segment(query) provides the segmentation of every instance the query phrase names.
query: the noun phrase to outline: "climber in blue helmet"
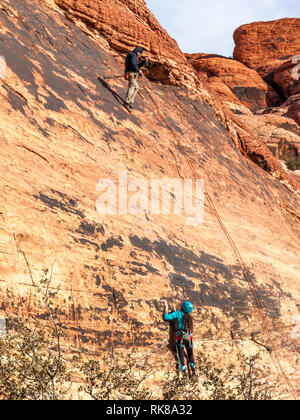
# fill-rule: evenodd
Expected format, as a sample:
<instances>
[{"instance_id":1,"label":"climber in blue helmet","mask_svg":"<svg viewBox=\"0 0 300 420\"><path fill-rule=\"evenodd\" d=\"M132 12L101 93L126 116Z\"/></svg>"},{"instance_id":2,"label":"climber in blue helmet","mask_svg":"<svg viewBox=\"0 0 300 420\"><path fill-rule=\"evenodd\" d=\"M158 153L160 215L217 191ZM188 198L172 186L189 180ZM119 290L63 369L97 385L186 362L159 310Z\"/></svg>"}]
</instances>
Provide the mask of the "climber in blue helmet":
<instances>
[{"instance_id":1,"label":"climber in blue helmet","mask_svg":"<svg viewBox=\"0 0 300 420\"><path fill-rule=\"evenodd\" d=\"M188 301L183 302L181 310L176 311L168 314L168 304L169 303L165 302L164 314L163 317L164 321L169 321L176 320L176 333L175 337L176 343L176 349L181 370L184 373L186 373L186 368L184 356L184 347L187 350L188 360L191 367L192 376L196 377L195 368L195 364L193 350L193 339L192 335L193 329L193 319L191 315L194 308L192 303Z\"/></svg>"}]
</instances>

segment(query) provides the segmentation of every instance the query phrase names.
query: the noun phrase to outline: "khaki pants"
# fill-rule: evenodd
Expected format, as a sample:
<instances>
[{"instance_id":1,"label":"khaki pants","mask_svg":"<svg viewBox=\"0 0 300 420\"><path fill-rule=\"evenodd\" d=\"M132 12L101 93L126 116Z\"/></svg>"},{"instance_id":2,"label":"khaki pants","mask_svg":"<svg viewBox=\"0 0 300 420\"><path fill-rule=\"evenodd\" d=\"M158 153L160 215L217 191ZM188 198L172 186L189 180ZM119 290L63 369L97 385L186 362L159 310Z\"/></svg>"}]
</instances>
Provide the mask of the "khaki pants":
<instances>
[{"instance_id":1,"label":"khaki pants","mask_svg":"<svg viewBox=\"0 0 300 420\"><path fill-rule=\"evenodd\" d=\"M133 105L135 98L139 90L139 86L137 82L138 77L138 73L132 72L131 74L130 72L130 77L129 81L127 94L126 96L125 103Z\"/></svg>"}]
</instances>

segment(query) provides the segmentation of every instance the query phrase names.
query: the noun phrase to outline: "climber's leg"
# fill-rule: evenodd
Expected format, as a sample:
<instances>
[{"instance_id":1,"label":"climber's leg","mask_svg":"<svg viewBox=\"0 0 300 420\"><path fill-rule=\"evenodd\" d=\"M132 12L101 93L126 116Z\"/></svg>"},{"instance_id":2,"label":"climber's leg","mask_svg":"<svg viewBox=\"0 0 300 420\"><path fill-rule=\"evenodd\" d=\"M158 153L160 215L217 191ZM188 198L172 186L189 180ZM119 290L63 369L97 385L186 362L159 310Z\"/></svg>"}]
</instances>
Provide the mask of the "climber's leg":
<instances>
[{"instance_id":1,"label":"climber's leg","mask_svg":"<svg viewBox=\"0 0 300 420\"><path fill-rule=\"evenodd\" d=\"M176 346L178 358L180 366L181 371L184 372L186 371L186 368L184 354L184 344L182 341L178 340L176 343Z\"/></svg>"},{"instance_id":2,"label":"climber's leg","mask_svg":"<svg viewBox=\"0 0 300 420\"><path fill-rule=\"evenodd\" d=\"M191 338L190 340L186 340L184 343L185 346L187 351L188 360L192 370L192 373L194 376L195 372L195 364L193 348L193 342Z\"/></svg>"},{"instance_id":3,"label":"climber's leg","mask_svg":"<svg viewBox=\"0 0 300 420\"><path fill-rule=\"evenodd\" d=\"M139 90L139 86L137 82L138 74L139 73L130 73L130 77L128 87L128 89L125 100L125 106L128 105L132 107L133 104L136 96Z\"/></svg>"}]
</instances>

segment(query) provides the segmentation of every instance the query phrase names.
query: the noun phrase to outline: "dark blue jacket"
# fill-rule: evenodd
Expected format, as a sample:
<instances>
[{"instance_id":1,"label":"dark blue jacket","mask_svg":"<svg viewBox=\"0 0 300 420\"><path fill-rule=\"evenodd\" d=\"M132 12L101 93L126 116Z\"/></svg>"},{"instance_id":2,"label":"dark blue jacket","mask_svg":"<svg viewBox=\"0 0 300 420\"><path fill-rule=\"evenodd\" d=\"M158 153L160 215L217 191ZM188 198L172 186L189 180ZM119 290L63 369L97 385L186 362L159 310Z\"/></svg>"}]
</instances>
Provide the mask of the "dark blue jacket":
<instances>
[{"instance_id":1,"label":"dark blue jacket","mask_svg":"<svg viewBox=\"0 0 300 420\"><path fill-rule=\"evenodd\" d=\"M127 55L125 62L125 73L130 72L135 72L139 73L140 71L140 69L138 65L137 58L138 47L131 52Z\"/></svg>"}]
</instances>

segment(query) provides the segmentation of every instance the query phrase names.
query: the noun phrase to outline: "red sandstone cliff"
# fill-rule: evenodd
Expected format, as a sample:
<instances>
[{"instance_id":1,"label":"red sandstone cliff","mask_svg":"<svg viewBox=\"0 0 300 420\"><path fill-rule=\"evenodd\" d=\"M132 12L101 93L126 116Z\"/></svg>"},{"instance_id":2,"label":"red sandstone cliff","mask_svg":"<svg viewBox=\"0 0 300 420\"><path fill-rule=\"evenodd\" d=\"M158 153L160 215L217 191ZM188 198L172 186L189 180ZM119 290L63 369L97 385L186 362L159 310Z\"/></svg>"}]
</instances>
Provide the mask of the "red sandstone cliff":
<instances>
[{"instance_id":1,"label":"red sandstone cliff","mask_svg":"<svg viewBox=\"0 0 300 420\"><path fill-rule=\"evenodd\" d=\"M260 144L265 144L277 158L283 161L299 157L300 145L299 108L300 104L298 67L299 39L299 19L284 19L279 21L269 22L261 22L245 25L236 30L234 36L236 44L233 60L223 57L200 54L185 55L218 102L222 103L224 112L232 122L237 121L239 135L244 136L245 129L251 133L247 142L250 149ZM231 113L237 114L234 118Z\"/></svg>"},{"instance_id":2,"label":"red sandstone cliff","mask_svg":"<svg viewBox=\"0 0 300 420\"><path fill-rule=\"evenodd\" d=\"M278 67L278 63L300 53L300 18L294 18L279 20L253 23L241 26L234 32L234 38L236 46L234 51L233 58L245 64L250 68L258 70L263 77L271 70Z\"/></svg>"},{"instance_id":3,"label":"red sandstone cliff","mask_svg":"<svg viewBox=\"0 0 300 420\"><path fill-rule=\"evenodd\" d=\"M299 276L299 205L295 184L256 132L264 130L272 116L261 114L261 127L240 120L252 115L248 98L237 97L232 76L223 79L222 68L216 71L215 81L229 98L229 109L216 94L205 91L205 79L198 85L197 74L175 43L159 25L142 1L62 1L2 0L0 10L0 55L6 59L5 77L0 80L0 151L0 286L2 301L2 317L6 314L7 288L27 300L25 316L36 315L43 318L32 279L37 280L44 268L53 267L54 286L61 285L58 299L60 320L68 327L65 345L72 354L83 348L91 355L101 355L109 343L121 348L137 345L140 358L150 354L158 372L154 382L160 382L160 372L170 368L172 357L168 349L168 329L161 319L161 301L167 299L174 310L184 298L195 303L195 345L226 364L241 350L249 354L263 351L263 372L268 379L280 377L278 389L284 397L294 397L284 378L285 373L296 393L300 383L298 356L300 343L295 330L300 305ZM122 170L132 179L191 178L203 178L207 192L204 223L196 227L187 226L183 217L171 215L155 216L146 211L136 215L101 216L95 208L99 193L95 188L100 178L117 181ZM160 80L163 84L144 82L133 115L128 114L120 104L127 85L122 78L109 80L109 85L96 78L122 74L122 57L118 51L128 51L137 42L136 33L144 37L143 45L155 61L164 63L157 73L148 77ZM250 340L252 331L257 331L260 342L271 341L274 352L272 357ZM255 76L264 107L267 89L261 78ZM260 315L262 310L266 318L267 331L262 328ZM250 277L245 277L239 254L247 267ZM287 125L282 116L276 116L276 124ZM254 286L263 306L258 308ZM245 110L242 116L234 110ZM283 371L278 372L278 360Z\"/></svg>"},{"instance_id":4,"label":"red sandstone cliff","mask_svg":"<svg viewBox=\"0 0 300 420\"><path fill-rule=\"evenodd\" d=\"M300 18L293 18L267 22L259 22L242 26L235 31L234 38L236 45L233 57L256 71L269 83L278 91L282 98L282 105L278 111L283 115L294 120L299 126L300 116L299 74L300 50Z\"/></svg>"}]
</instances>

